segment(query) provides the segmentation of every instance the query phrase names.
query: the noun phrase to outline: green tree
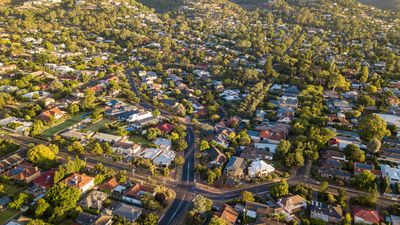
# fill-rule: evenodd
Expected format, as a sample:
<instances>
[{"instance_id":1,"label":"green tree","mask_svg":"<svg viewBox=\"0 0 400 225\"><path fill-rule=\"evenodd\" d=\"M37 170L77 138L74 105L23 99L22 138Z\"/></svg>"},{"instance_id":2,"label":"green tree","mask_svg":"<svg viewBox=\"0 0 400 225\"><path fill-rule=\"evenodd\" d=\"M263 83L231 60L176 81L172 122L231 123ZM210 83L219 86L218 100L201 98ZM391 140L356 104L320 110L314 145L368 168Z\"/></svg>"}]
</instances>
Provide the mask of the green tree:
<instances>
[{"instance_id":1,"label":"green tree","mask_svg":"<svg viewBox=\"0 0 400 225\"><path fill-rule=\"evenodd\" d=\"M68 146L68 151L73 152L80 153L78 154L83 154L85 151L85 149L83 145L78 141L75 141L71 144L73 145Z\"/></svg>"},{"instance_id":2,"label":"green tree","mask_svg":"<svg viewBox=\"0 0 400 225\"><path fill-rule=\"evenodd\" d=\"M49 225L49 223L47 223L44 221L40 219L30 219L28 223L26 224L29 225Z\"/></svg>"},{"instance_id":3,"label":"green tree","mask_svg":"<svg viewBox=\"0 0 400 225\"><path fill-rule=\"evenodd\" d=\"M183 165L185 163L185 159L181 156L179 156L175 159L175 163L178 165Z\"/></svg>"},{"instance_id":4,"label":"green tree","mask_svg":"<svg viewBox=\"0 0 400 225\"><path fill-rule=\"evenodd\" d=\"M23 205L27 201L29 197L27 193L22 192L17 194L13 197L13 201L9 203L9 207L15 209L20 209Z\"/></svg>"},{"instance_id":5,"label":"green tree","mask_svg":"<svg viewBox=\"0 0 400 225\"><path fill-rule=\"evenodd\" d=\"M39 144L29 149L27 155L28 160L36 165L40 166L41 167L47 167L53 163L54 163L58 149L52 148L49 147L41 144Z\"/></svg>"},{"instance_id":6,"label":"green tree","mask_svg":"<svg viewBox=\"0 0 400 225\"><path fill-rule=\"evenodd\" d=\"M368 170L364 170L359 174L355 176L354 181L354 186L369 192L373 191L376 184L375 182L376 178L374 174Z\"/></svg>"},{"instance_id":7,"label":"green tree","mask_svg":"<svg viewBox=\"0 0 400 225\"><path fill-rule=\"evenodd\" d=\"M359 126L360 133L362 138L367 141L369 141L373 139L381 140L385 136L390 135L390 131L387 129L387 125L385 121L378 116L374 114L370 114L361 119Z\"/></svg>"},{"instance_id":8,"label":"green tree","mask_svg":"<svg viewBox=\"0 0 400 225\"><path fill-rule=\"evenodd\" d=\"M361 149L357 146L353 144L349 144L345 147L344 151L347 159L352 161L355 162L364 162L365 160L365 155L364 151L360 150Z\"/></svg>"},{"instance_id":9,"label":"green tree","mask_svg":"<svg viewBox=\"0 0 400 225\"><path fill-rule=\"evenodd\" d=\"M332 88L332 89L334 92L336 88L339 88L343 90L348 90L350 85L350 84L343 75L335 73L335 74L332 75L328 81L328 88Z\"/></svg>"},{"instance_id":10,"label":"green tree","mask_svg":"<svg viewBox=\"0 0 400 225\"><path fill-rule=\"evenodd\" d=\"M368 66L363 66L361 72L360 76L359 81L363 83L367 82L369 75L369 70Z\"/></svg>"},{"instance_id":11,"label":"green tree","mask_svg":"<svg viewBox=\"0 0 400 225\"><path fill-rule=\"evenodd\" d=\"M36 219L37 218L42 218L47 210L49 209L50 205L51 204L47 203L45 199L42 198L38 200L36 205L34 213Z\"/></svg>"},{"instance_id":12,"label":"green tree","mask_svg":"<svg viewBox=\"0 0 400 225\"><path fill-rule=\"evenodd\" d=\"M225 220L219 217L215 216L213 216L208 224L209 225L226 225L226 224Z\"/></svg>"},{"instance_id":13,"label":"green tree","mask_svg":"<svg viewBox=\"0 0 400 225\"><path fill-rule=\"evenodd\" d=\"M385 178L382 178L381 187L381 189L383 193L391 193L390 181L389 180L387 177L383 177Z\"/></svg>"},{"instance_id":14,"label":"green tree","mask_svg":"<svg viewBox=\"0 0 400 225\"><path fill-rule=\"evenodd\" d=\"M254 202L255 200L255 199L252 193L248 191L244 191L241 193L241 197L242 201L247 202L245 201Z\"/></svg>"},{"instance_id":15,"label":"green tree","mask_svg":"<svg viewBox=\"0 0 400 225\"><path fill-rule=\"evenodd\" d=\"M320 188L320 192L322 193L326 193L326 192L329 187L329 183L327 181L323 181L321 184Z\"/></svg>"},{"instance_id":16,"label":"green tree","mask_svg":"<svg viewBox=\"0 0 400 225\"><path fill-rule=\"evenodd\" d=\"M149 213L145 215L144 216L143 220L138 224L142 225L156 225L158 224L159 216L153 213Z\"/></svg>"},{"instance_id":17,"label":"green tree","mask_svg":"<svg viewBox=\"0 0 400 225\"><path fill-rule=\"evenodd\" d=\"M205 140L201 140L200 147L200 151L204 151L209 149L210 147L209 142Z\"/></svg>"},{"instance_id":18,"label":"green tree","mask_svg":"<svg viewBox=\"0 0 400 225\"><path fill-rule=\"evenodd\" d=\"M87 109L89 109L94 108L94 104L96 99L95 92L93 90L89 89L87 89L87 91L85 93L85 97L82 99L81 104L82 108Z\"/></svg>"},{"instance_id":19,"label":"green tree","mask_svg":"<svg viewBox=\"0 0 400 225\"><path fill-rule=\"evenodd\" d=\"M341 224L342 225L351 225L352 223L352 218L350 213L346 213L345 217L342 219Z\"/></svg>"},{"instance_id":20,"label":"green tree","mask_svg":"<svg viewBox=\"0 0 400 225\"><path fill-rule=\"evenodd\" d=\"M289 186L286 180L282 180L282 181L278 183L271 187L270 192L273 197L277 199L288 195L289 193Z\"/></svg>"},{"instance_id":21,"label":"green tree","mask_svg":"<svg viewBox=\"0 0 400 225\"><path fill-rule=\"evenodd\" d=\"M80 109L78 104L73 104L69 105L67 109L70 114L74 114L78 113Z\"/></svg>"},{"instance_id":22,"label":"green tree","mask_svg":"<svg viewBox=\"0 0 400 225\"><path fill-rule=\"evenodd\" d=\"M72 211L76 208L77 201L79 200L80 194L79 190L73 187L69 187L62 183L57 184L52 186L47 193L45 198L47 202L51 205L51 215L49 219L50 223L58 223L64 220L67 214Z\"/></svg>"},{"instance_id":23,"label":"green tree","mask_svg":"<svg viewBox=\"0 0 400 225\"><path fill-rule=\"evenodd\" d=\"M95 143L95 144L92 150L90 151L93 153L99 155L103 154L104 150L103 149L99 143Z\"/></svg>"}]
</instances>

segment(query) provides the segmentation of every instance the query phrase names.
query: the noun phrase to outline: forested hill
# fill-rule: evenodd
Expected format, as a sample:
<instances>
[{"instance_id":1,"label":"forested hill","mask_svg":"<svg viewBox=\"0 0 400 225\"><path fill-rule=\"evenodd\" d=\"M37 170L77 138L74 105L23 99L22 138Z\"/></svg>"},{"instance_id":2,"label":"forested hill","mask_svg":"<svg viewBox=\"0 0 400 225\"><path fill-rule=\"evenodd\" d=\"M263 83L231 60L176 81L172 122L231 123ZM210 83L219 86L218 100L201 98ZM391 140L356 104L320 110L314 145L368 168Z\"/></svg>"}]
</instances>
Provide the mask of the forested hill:
<instances>
[{"instance_id":1,"label":"forested hill","mask_svg":"<svg viewBox=\"0 0 400 225\"><path fill-rule=\"evenodd\" d=\"M383 9L387 9L396 10L394 9L400 10L400 0L358 0L361 2L365 4L373 5L374 6Z\"/></svg>"}]
</instances>

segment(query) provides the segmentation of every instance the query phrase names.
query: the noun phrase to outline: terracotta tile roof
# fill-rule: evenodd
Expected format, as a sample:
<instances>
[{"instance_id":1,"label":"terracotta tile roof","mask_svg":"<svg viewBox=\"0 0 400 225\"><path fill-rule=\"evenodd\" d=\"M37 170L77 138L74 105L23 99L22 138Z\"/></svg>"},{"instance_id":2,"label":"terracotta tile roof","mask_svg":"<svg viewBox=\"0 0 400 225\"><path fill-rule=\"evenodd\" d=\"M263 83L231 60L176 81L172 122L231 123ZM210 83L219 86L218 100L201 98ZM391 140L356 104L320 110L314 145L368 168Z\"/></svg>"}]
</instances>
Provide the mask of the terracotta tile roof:
<instances>
[{"instance_id":1,"label":"terracotta tile roof","mask_svg":"<svg viewBox=\"0 0 400 225\"><path fill-rule=\"evenodd\" d=\"M39 186L46 189L52 186L54 182L54 179L55 169L50 169L52 170L49 170L40 175L39 177L35 179L34 183Z\"/></svg>"},{"instance_id":2,"label":"terracotta tile roof","mask_svg":"<svg viewBox=\"0 0 400 225\"><path fill-rule=\"evenodd\" d=\"M136 198L137 197L139 197L140 192L144 192L148 193L153 194L155 190L153 187L144 185L136 184L130 188L125 194L125 195Z\"/></svg>"},{"instance_id":3,"label":"terracotta tile roof","mask_svg":"<svg viewBox=\"0 0 400 225\"><path fill-rule=\"evenodd\" d=\"M227 225L231 225L235 224L236 221L238 217L238 213L235 209L230 206L226 204L224 204L224 205L221 212L217 213L217 216L221 218L225 221Z\"/></svg>"},{"instance_id":4,"label":"terracotta tile roof","mask_svg":"<svg viewBox=\"0 0 400 225\"><path fill-rule=\"evenodd\" d=\"M371 210L359 208L355 208L353 211L354 217L358 217L363 219L365 221L372 223L379 223L380 221L380 216L377 210Z\"/></svg>"},{"instance_id":5,"label":"terracotta tile roof","mask_svg":"<svg viewBox=\"0 0 400 225\"><path fill-rule=\"evenodd\" d=\"M63 182L67 185L70 186L80 189L86 185L93 180L95 178L82 174L75 173L69 176L70 177L65 178Z\"/></svg>"},{"instance_id":6,"label":"terracotta tile roof","mask_svg":"<svg viewBox=\"0 0 400 225\"><path fill-rule=\"evenodd\" d=\"M115 177L111 177L113 178L110 178L105 182L103 184L99 185L99 189L101 190L105 190L112 191L118 186L118 183Z\"/></svg>"}]
</instances>

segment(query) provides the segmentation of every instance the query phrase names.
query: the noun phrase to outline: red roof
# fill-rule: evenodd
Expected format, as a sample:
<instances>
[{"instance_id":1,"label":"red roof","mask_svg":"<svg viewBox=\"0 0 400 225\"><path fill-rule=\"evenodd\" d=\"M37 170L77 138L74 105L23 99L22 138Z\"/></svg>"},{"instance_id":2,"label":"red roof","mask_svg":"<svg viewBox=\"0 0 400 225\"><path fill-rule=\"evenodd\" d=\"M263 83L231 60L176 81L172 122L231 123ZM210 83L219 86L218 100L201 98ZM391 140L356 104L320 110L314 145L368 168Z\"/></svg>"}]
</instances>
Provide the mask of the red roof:
<instances>
[{"instance_id":1,"label":"red roof","mask_svg":"<svg viewBox=\"0 0 400 225\"><path fill-rule=\"evenodd\" d=\"M37 178L34 181L35 184L45 189L47 189L53 185L54 179L55 169L51 169L43 173Z\"/></svg>"},{"instance_id":2,"label":"red roof","mask_svg":"<svg viewBox=\"0 0 400 225\"><path fill-rule=\"evenodd\" d=\"M363 219L364 221L372 223L379 223L380 221L380 216L377 210L371 210L359 208L355 208L353 211L354 217L358 217Z\"/></svg>"},{"instance_id":3,"label":"red roof","mask_svg":"<svg viewBox=\"0 0 400 225\"><path fill-rule=\"evenodd\" d=\"M171 124L165 123L163 124L158 126L158 130L159 129L165 133L168 133L172 131L173 130L173 126Z\"/></svg>"}]
</instances>

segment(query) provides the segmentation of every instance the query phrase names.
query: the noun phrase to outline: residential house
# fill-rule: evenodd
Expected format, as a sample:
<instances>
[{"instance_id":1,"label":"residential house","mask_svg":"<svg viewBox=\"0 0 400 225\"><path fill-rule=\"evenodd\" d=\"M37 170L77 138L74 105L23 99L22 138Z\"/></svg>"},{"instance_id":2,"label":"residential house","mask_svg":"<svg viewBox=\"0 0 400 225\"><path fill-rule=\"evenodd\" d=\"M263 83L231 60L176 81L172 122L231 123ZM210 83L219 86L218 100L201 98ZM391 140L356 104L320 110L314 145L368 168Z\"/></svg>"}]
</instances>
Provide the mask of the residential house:
<instances>
[{"instance_id":1,"label":"residential house","mask_svg":"<svg viewBox=\"0 0 400 225\"><path fill-rule=\"evenodd\" d=\"M66 139L72 140L76 140L81 141L86 140L86 139L91 137L94 133L95 132L82 132L79 130L75 128L72 128L60 134L60 136Z\"/></svg>"},{"instance_id":2,"label":"residential house","mask_svg":"<svg viewBox=\"0 0 400 225\"><path fill-rule=\"evenodd\" d=\"M261 150L269 152L273 154L275 154L277 149L278 145L273 143L254 143L254 148L257 150Z\"/></svg>"},{"instance_id":3,"label":"residential house","mask_svg":"<svg viewBox=\"0 0 400 225\"><path fill-rule=\"evenodd\" d=\"M16 154L11 155L0 161L0 174L1 174L18 165L24 161L24 158L19 155L18 153L14 153Z\"/></svg>"},{"instance_id":4,"label":"residential house","mask_svg":"<svg viewBox=\"0 0 400 225\"><path fill-rule=\"evenodd\" d=\"M229 176L236 177L240 177L243 175L243 171L245 167L246 162L243 158L237 157L234 156L233 158L232 156L225 167L225 174L227 174Z\"/></svg>"},{"instance_id":5,"label":"residential house","mask_svg":"<svg viewBox=\"0 0 400 225\"><path fill-rule=\"evenodd\" d=\"M236 224L236 222L238 218L239 214L238 213L235 209L230 206L226 204L225 203L220 212L214 213L216 214L214 215L224 220L226 225L232 225Z\"/></svg>"},{"instance_id":6,"label":"residential house","mask_svg":"<svg viewBox=\"0 0 400 225\"><path fill-rule=\"evenodd\" d=\"M270 208L269 206L261 203L246 201L243 209L242 212L248 217L255 219L258 217L266 215L268 213L266 213ZM235 208L236 210L236 205Z\"/></svg>"},{"instance_id":7,"label":"residential house","mask_svg":"<svg viewBox=\"0 0 400 225\"><path fill-rule=\"evenodd\" d=\"M164 150L161 154L154 159L153 162L154 165L167 167L171 165L172 161L175 159L176 155L174 151L168 150Z\"/></svg>"},{"instance_id":8,"label":"residential house","mask_svg":"<svg viewBox=\"0 0 400 225\"><path fill-rule=\"evenodd\" d=\"M275 171L275 168L271 165L266 163L262 160L256 160L251 163L250 167L248 167L248 174L251 178L260 177L264 177L271 173Z\"/></svg>"},{"instance_id":9,"label":"residential house","mask_svg":"<svg viewBox=\"0 0 400 225\"><path fill-rule=\"evenodd\" d=\"M310 207L310 218L319 219L324 221L327 223L336 224L340 224L341 221L343 217L343 213L342 209L339 205L335 206L323 204L320 202L312 201L312 203Z\"/></svg>"},{"instance_id":10,"label":"residential house","mask_svg":"<svg viewBox=\"0 0 400 225\"><path fill-rule=\"evenodd\" d=\"M290 214L295 213L301 211L303 211L307 209L307 200L302 197L299 195L293 195L295 196L286 197L279 199L278 204L280 206L287 212Z\"/></svg>"},{"instance_id":11,"label":"residential house","mask_svg":"<svg viewBox=\"0 0 400 225\"><path fill-rule=\"evenodd\" d=\"M78 224L85 225L110 225L113 223L112 218L111 216L105 215L99 214L101 215L94 215L84 212L80 212L76 218L75 220Z\"/></svg>"},{"instance_id":12,"label":"residential house","mask_svg":"<svg viewBox=\"0 0 400 225\"><path fill-rule=\"evenodd\" d=\"M337 137L330 140L330 144L337 147L341 150L343 150L345 149L347 145L352 144L357 146L362 149L366 149L367 147L366 145L362 144L361 140L355 137L349 137L341 136L337 136Z\"/></svg>"},{"instance_id":13,"label":"residential house","mask_svg":"<svg viewBox=\"0 0 400 225\"><path fill-rule=\"evenodd\" d=\"M123 138L123 137L115 135L108 134L104 133L97 132L96 134L92 136L92 139L94 139L100 142L116 143L122 140Z\"/></svg>"},{"instance_id":14,"label":"residential house","mask_svg":"<svg viewBox=\"0 0 400 225\"><path fill-rule=\"evenodd\" d=\"M388 165L382 164L380 164L380 167L382 175L383 178L387 178L389 180L390 184L395 185L393 184L399 183L400 185L400 168L393 168Z\"/></svg>"},{"instance_id":15,"label":"residential house","mask_svg":"<svg viewBox=\"0 0 400 225\"><path fill-rule=\"evenodd\" d=\"M81 194L82 194L88 191L94 187L94 177L86 176L88 175L75 173L71 175L63 180L62 182L66 184L67 186L74 187L80 190Z\"/></svg>"},{"instance_id":16,"label":"residential house","mask_svg":"<svg viewBox=\"0 0 400 225\"><path fill-rule=\"evenodd\" d=\"M0 120L0 126L1 126L5 129L11 131L11 132L23 135L28 135L31 127L32 127L33 123L33 122L26 121L23 119L18 118L14 117L9 117Z\"/></svg>"},{"instance_id":17,"label":"residential house","mask_svg":"<svg viewBox=\"0 0 400 225\"><path fill-rule=\"evenodd\" d=\"M164 123L162 124L157 126L157 128L163 132L164 133L170 133L173 129L173 125L172 125L168 123Z\"/></svg>"},{"instance_id":18,"label":"residential house","mask_svg":"<svg viewBox=\"0 0 400 225\"><path fill-rule=\"evenodd\" d=\"M152 142L161 149L166 150L170 150L172 146L172 141L168 139L162 138L157 138Z\"/></svg>"},{"instance_id":19,"label":"residential house","mask_svg":"<svg viewBox=\"0 0 400 225\"><path fill-rule=\"evenodd\" d=\"M141 204L140 198L144 195L147 194L151 196L155 196L156 193L155 188L150 186L138 184L135 184L126 191L124 193L122 197L123 201L132 204L139 206L141 206L142 202Z\"/></svg>"},{"instance_id":20,"label":"residential house","mask_svg":"<svg viewBox=\"0 0 400 225\"><path fill-rule=\"evenodd\" d=\"M10 202L12 201L11 198L7 197L9 196L5 196L1 198L0 199L0 211L5 210Z\"/></svg>"},{"instance_id":21,"label":"residential house","mask_svg":"<svg viewBox=\"0 0 400 225\"><path fill-rule=\"evenodd\" d=\"M152 113L147 111L143 111L145 112L138 112L131 115L129 117L126 121L130 123L136 122L142 120L149 118L150 118L154 117Z\"/></svg>"},{"instance_id":22,"label":"residential house","mask_svg":"<svg viewBox=\"0 0 400 225\"><path fill-rule=\"evenodd\" d=\"M400 126L400 117L395 115L385 114L381 114L377 113L374 115L376 115L385 121L386 121L387 124L395 126L398 129Z\"/></svg>"},{"instance_id":23,"label":"residential house","mask_svg":"<svg viewBox=\"0 0 400 225\"><path fill-rule=\"evenodd\" d=\"M345 114L341 113L336 113L338 114L332 114L328 115L328 120L327 124L331 126L336 125L342 126L345 127L352 127L351 123L347 120Z\"/></svg>"},{"instance_id":24,"label":"residential house","mask_svg":"<svg viewBox=\"0 0 400 225\"><path fill-rule=\"evenodd\" d=\"M113 151L119 154L121 154L133 156L139 154L141 149L141 146L130 141L125 140L121 140L113 144L112 147Z\"/></svg>"},{"instance_id":25,"label":"residential house","mask_svg":"<svg viewBox=\"0 0 400 225\"><path fill-rule=\"evenodd\" d=\"M34 100L46 98L50 96L51 94L49 92L43 91L35 91L27 93L23 95L22 96L22 97L31 101Z\"/></svg>"},{"instance_id":26,"label":"residential house","mask_svg":"<svg viewBox=\"0 0 400 225\"><path fill-rule=\"evenodd\" d=\"M40 119L47 122L51 121L54 117L55 120L59 120L66 114L57 107L54 108L50 109L42 112L38 117Z\"/></svg>"},{"instance_id":27,"label":"residential house","mask_svg":"<svg viewBox=\"0 0 400 225\"><path fill-rule=\"evenodd\" d=\"M268 160L273 160L273 155L269 150L269 149L266 150L262 149L258 149L251 147L245 147L247 148L243 149L240 155L241 159L242 158L253 160L263 159Z\"/></svg>"},{"instance_id":28,"label":"residential house","mask_svg":"<svg viewBox=\"0 0 400 225\"><path fill-rule=\"evenodd\" d=\"M163 152L164 151L158 148L148 148L146 149L140 153L139 157L151 160L153 160Z\"/></svg>"},{"instance_id":29,"label":"residential house","mask_svg":"<svg viewBox=\"0 0 400 225\"><path fill-rule=\"evenodd\" d=\"M260 137L260 142L266 142L274 144L279 144L282 139L283 141L286 137L288 133L288 132L280 130L276 130L270 129L269 130L265 130L261 131L259 135Z\"/></svg>"},{"instance_id":30,"label":"residential house","mask_svg":"<svg viewBox=\"0 0 400 225\"><path fill-rule=\"evenodd\" d=\"M391 149L384 149L381 151L381 155L378 159L378 160L387 161L400 165L400 149L395 149L389 148Z\"/></svg>"},{"instance_id":31,"label":"residential house","mask_svg":"<svg viewBox=\"0 0 400 225\"><path fill-rule=\"evenodd\" d=\"M318 171L319 175L324 178L329 179L339 179L345 181L349 181L353 175L349 172L341 169L342 168L341 161L335 159L327 158L328 159L322 158L320 161Z\"/></svg>"},{"instance_id":32,"label":"residential house","mask_svg":"<svg viewBox=\"0 0 400 225\"><path fill-rule=\"evenodd\" d=\"M379 224L381 220L381 217L378 212L379 211L366 209L360 208L355 208L354 210L353 208L354 223L359 224L357 223L364 224Z\"/></svg>"},{"instance_id":33,"label":"residential house","mask_svg":"<svg viewBox=\"0 0 400 225\"><path fill-rule=\"evenodd\" d=\"M380 172L376 170L374 170L374 166L373 164L361 163L355 162L354 165L354 175L357 175L361 173L365 170L367 170L374 174L378 176L380 176Z\"/></svg>"},{"instance_id":34,"label":"residential house","mask_svg":"<svg viewBox=\"0 0 400 225\"><path fill-rule=\"evenodd\" d=\"M34 184L44 190L48 189L53 186L54 180L54 175L56 170L55 169L51 169L43 173L38 177L34 180Z\"/></svg>"},{"instance_id":35,"label":"residential house","mask_svg":"<svg viewBox=\"0 0 400 225\"><path fill-rule=\"evenodd\" d=\"M91 209L100 210L103 208L103 202L107 199L108 195L105 193L97 190L93 190L82 199L79 203L79 205L85 208Z\"/></svg>"},{"instance_id":36,"label":"residential house","mask_svg":"<svg viewBox=\"0 0 400 225\"><path fill-rule=\"evenodd\" d=\"M111 193L113 192L115 188L119 185L116 178L114 177L109 178L107 181L106 181L100 185L98 187L99 190L105 191Z\"/></svg>"},{"instance_id":37,"label":"residential house","mask_svg":"<svg viewBox=\"0 0 400 225\"><path fill-rule=\"evenodd\" d=\"M31 182L40 176L41 172L40 172L39 168L30 163L26 162L24 162L20 164L7 172L6 175L7 176L11 179L22 182L26 183L30 183Z\"/></svg>"},{"instance_id":38,"label":"residential house","mask_svg":"<svg viewBox=\"0 0 400 225\"><path fill-rule=\"evenodd\" d=\"M208 167L212 168L213 167L220 167L227 162L227 158L223 152L222 152L218 149L214 147L212 147L207 151L210 157L210 160L208 164Z\"/></svg>"},{"instance_id":39,"label":"residential house","mask_svg":"<svg viewBox=\"0 0 400 225\"><path fill-rule=\"evenodd\" d=\"M321 154L321 158L328 159L332 159L340 161L347 162L346 157L344 153L344 152L337 151L331 150L326 150L319 153Z\"/></svg>"}]
</instances>

